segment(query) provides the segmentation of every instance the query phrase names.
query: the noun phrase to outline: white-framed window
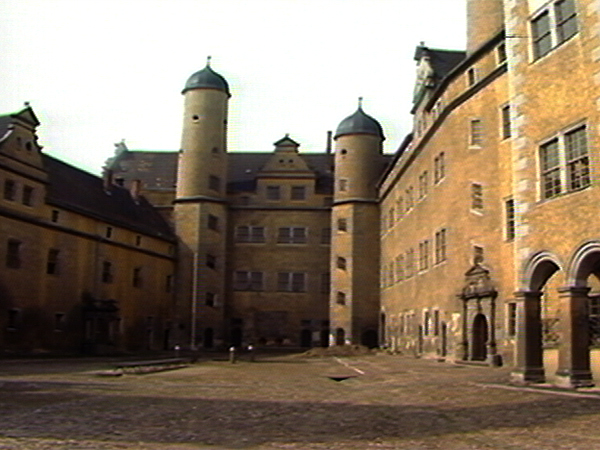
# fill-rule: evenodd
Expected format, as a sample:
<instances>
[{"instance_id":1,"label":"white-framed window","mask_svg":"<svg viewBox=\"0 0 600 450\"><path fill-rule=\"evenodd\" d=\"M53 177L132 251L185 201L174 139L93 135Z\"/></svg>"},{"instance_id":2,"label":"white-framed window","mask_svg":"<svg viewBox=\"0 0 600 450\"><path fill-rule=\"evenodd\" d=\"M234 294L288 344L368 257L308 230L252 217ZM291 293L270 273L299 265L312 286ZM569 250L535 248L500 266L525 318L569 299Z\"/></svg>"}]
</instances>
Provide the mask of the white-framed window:
<instances>
[{"instance_id":1,"label":"white-framed window","mask_svg":"<svg viewBox=\"0 0 600 450\"><path fill-rule=\"evenodd\" d=\"M575 0L556 0L548 3L546 7L533 16L530 22L532 41L532 54L534 61L547 54L555 48L568 40L578 32L577 15Z\"/></svg>"},{"instance_id":2,"label":"white-framed window","mask_svg":"<svg viewBox=\"0 0 600 450\"><path fill-rule=\"evenodd\" d=\"M579 125L552 138L540 145L539 150L540 192L542 200L551 199L563 193L575 191L588 187L591 182L589 153L587 139L587 125Z\"/></svg>"}]
</instances>

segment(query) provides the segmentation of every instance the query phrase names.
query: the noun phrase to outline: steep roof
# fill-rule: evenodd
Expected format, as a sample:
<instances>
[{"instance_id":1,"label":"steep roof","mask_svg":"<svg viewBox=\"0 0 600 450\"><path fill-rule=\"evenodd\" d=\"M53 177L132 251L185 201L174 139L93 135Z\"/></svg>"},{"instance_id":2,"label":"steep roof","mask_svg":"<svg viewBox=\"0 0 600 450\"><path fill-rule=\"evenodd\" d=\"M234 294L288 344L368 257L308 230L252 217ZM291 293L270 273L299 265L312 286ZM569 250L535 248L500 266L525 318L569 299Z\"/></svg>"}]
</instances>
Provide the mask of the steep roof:
<instances>
[{"instance_id":1,"label":"steep roof","mask_svg":"<svg viewBox=\"0 0 600 450\"><path fill-rule=\"evenodd\" d=\"M174 234L168 224L156 210L142 196L135 202L127 189L113 185L106 192L102 179L65 163L46 154L42 154L43 161L49 177L47 197L47 203L73 210L88 215L115 225L135 230L145 234L167 239L174 239Z\"/></svg>"}]
</instances>

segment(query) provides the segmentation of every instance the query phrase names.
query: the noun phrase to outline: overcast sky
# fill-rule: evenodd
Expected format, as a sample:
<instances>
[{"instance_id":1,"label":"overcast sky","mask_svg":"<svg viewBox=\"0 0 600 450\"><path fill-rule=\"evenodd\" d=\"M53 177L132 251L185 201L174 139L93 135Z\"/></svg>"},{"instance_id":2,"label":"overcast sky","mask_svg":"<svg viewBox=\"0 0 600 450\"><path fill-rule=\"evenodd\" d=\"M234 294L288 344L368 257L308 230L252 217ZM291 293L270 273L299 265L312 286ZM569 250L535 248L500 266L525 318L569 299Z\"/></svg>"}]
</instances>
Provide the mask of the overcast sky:
<instances>
[{"instance_id":1,"label":"overcast sky","mask_svg":"<svg viewBox=\"0 0 600 450\"><path fill-rule=\"evenodd\" d=\"M0 74L0 114L17 111L29 100L42 125L37 129L44 152L98 174L105 160L113 154L114 144L124 138L129 149L158 150L178 150L180 142L183 99L180 93L189 75L205 66L207 55L212 55L211 67L226 78L231 88L228 151L272 151L272 144L287 133L301 144L300 151L324 151L327 130L335 130L339 122L356 110L358 96L364 97L363 110L380 121L386 135L385 152L393 152L411 128L411 97L415 75L414 50L421 40L433 48L465 49L465 0L23 0L0 0Z\"/></svg>"}]
</instances>

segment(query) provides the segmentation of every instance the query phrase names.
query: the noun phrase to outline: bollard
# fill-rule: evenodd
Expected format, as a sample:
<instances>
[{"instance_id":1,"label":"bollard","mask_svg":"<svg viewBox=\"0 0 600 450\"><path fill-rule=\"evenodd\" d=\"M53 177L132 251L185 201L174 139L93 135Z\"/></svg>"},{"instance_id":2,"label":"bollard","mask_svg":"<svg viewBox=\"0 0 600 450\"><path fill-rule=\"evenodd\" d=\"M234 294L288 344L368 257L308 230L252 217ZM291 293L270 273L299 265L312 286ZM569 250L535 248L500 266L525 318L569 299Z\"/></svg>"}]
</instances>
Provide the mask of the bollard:
<instances>
[{"instance_id":1,"label":"bollard","mask_svg":"<svg viewBox=\"0 0 600 450\"><path fill-rule=\"evenodd\" d=\"M233 364L236 362L235 350L235 348L233 345L229 350L229 361L232 365Z\"/></svg>"},{"instance_id":2,"label":"bollard","mask_svg":"<svg viewBox=\"0 0 600 450\"><path fill-rule=\"evenodd\" d=\"M253 345L249 345L248 348L249 355L249 359L252 363L255 360L254 347Z\"/></svg>"}]
</instances>

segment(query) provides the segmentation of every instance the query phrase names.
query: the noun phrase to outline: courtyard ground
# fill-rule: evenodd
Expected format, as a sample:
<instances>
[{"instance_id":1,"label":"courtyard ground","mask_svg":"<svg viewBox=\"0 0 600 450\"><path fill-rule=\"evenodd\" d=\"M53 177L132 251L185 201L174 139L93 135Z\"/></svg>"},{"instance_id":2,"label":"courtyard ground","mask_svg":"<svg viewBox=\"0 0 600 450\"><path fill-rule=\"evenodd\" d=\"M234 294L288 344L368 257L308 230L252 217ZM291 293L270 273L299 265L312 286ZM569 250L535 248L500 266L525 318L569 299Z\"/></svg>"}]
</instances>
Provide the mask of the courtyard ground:
<instances>
[{"instance_id":1,"label":"courtyard ground","mask_svg":"<svg viewBox=\"0 0 600 450\"><path fill-rule=\"evenodd\" d=\"M256 362L203 361L184 369L150 374L101 377L95 372L111 367L107 360L0 360L0 450L57 449L100 450L109 449L249 449L276 450L347 449L351 450L428 449L460 450L473 449L515 449L523 450L600 449L600 392L594 389L576 392L512 387L507 384L508 369L467 366L381 354L342 358L304 358L296 356L275 356L258 358ZM328 377L353 376L343 381L335 381Z\"/></svg>"}]
</instances>

